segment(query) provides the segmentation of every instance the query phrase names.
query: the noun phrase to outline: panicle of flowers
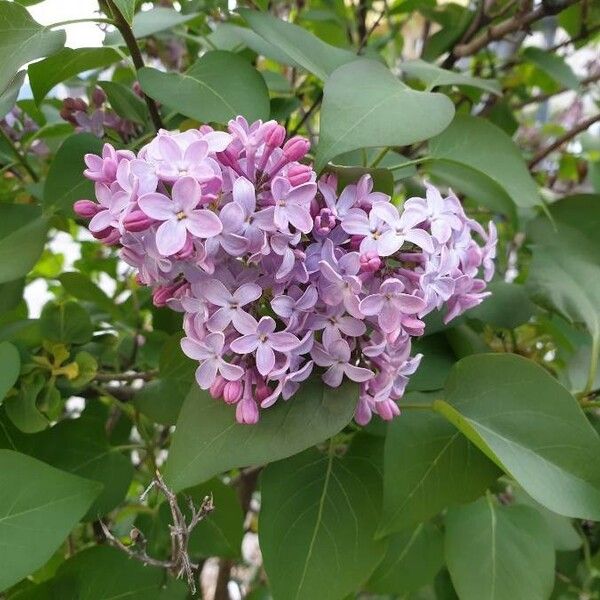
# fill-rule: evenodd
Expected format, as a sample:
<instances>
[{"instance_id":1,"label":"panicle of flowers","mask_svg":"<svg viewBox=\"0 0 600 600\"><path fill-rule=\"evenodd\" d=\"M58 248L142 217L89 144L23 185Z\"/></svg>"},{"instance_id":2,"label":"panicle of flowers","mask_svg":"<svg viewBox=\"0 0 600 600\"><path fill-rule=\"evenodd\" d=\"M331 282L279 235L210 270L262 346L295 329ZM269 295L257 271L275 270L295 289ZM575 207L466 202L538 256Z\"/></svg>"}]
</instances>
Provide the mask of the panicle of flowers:
<instances>
[{"instance_id":1,"label":"panicle of flowers","mask_svg":"<svg viewBox=\"0 0 600 600\"><path fill-rule=\"evenodd\" d=\"M312 166L300 162L310 149L308 141L298 136L286 140L285 128L273 121L248 123L240 116L230 122L226 133L206 126L182 132L162 131L136 155L105 144L102 156L87 155L85 176L95 182L96 200L80 200L74 205L78 215L90 219L89 229L97 239L121 247L121 258L137 270L140 283L153 287L153 303L184 312L183 352L200 363L195 376L200 387L235 407L238 422L257 423L261 410L290 399L314 371L331 387L340 386L344 377L358 383L361 391L354 417L359 424L367 423L374 413L387 420L400 413L398 403L422 356L411 356L411 338L423 335L425 314L446 307L446 322L479 303L487 296L486 283L493 276L497 235L492 222L487 229L466 216L459 201L452 193L445 197L434 187L427 184L425 197L408 198L399 209L387 195L374 191L370 175L339 191L334 174L317 178Z\"/></svg>"}]
</instances>

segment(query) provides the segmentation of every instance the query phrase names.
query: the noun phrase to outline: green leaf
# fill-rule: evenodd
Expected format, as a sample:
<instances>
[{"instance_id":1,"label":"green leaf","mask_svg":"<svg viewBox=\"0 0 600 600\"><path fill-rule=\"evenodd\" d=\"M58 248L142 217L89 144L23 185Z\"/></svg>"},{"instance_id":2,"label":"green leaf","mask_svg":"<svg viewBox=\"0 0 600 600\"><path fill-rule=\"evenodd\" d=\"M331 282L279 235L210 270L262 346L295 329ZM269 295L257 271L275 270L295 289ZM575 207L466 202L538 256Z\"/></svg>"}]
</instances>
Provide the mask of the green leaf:
<instances>
[{"instance_id":1,"label":"green leaf","mask_svg":"<svg viewBox=\"0 0 600 600\"><path fill-rule=\"evenodd\" d=\"M97 83L104 91L107 95L109 103L115 112L120 116L136 123L143 124L147 121L147 108L143 100L134 93L131 89L120 83L112 81L98 81Z\"/></svg>"},{"instance_id":2,"label":"green leaf","mask_svg":"<svg viewBox=\"0 0 600 600\"><path fill-rule=\"evenodd\" d=\"M369 591L381 594L405 594L416 591L432 581L444 564L443 536L439 528L430 523L421 523L414 528L391 536L386 554L384 558L371 577L366 587Z\"/></svg>"},{"instance_id":3,"label":"green leaf","mask_svg":"<svg viewBox=\"0 0 600 600\"><path fill-rule=\"evenodd\" d=\"M482 498L473 504L451 510L446 518L445 556L454 586L461 600L480 600L484 598L498 600L545 600L550 596L554 583L554 549L549 531L541 516L532 508L524 506L499 506L491 498Z\"/></svg>"},{"instance_id":4,"label":"green leaf","mask_svg":"<svg viewBox=\"0 0 600 600\"><path fill-rule=\"evenodd\" d=\"M135 13L136 5L137 0L113 0L113 2L117 8L129 24L133 23Z\"/></svg>"},{"instance_id":5,"label":"green leaf","mask_svg":"<svg viewBox=\"0 0 600 600\"><path fill-rule=\"evenodd\" d=\"M467 165L452 161L435 159L425 163L425 169L433 178L442 182L470 198L475 202L480 205L507 216L512 220L516 222L516 215L515 204L507 192L488 175Z\"/></svg>"},{"instance_id":6,"label":"green leaf","mask_svg":"<svg viewBox=\"0 0 600 600\"><path fill-rule=\"evenodd\" d=\"M52 54L64 46L66 35L64 30L52 31L33 20L26 9L22 6L14 2L0 1L0 51L2 55L2 61L0 61L0 93L4 93L13 80L16 72L25 64L36 59Z\"/></svg>"},{"instance_id":7,"label":"green leaf","mask_svg":"<svg viewBox=\"0 0 600 600\"><path fill-rule=\"evenodd\" d=\"M42 253L45 244L48 227L47 217L43 216L40 209L31 205L15 204L9 204L1 203L0 208L0 283L8 282L19 278L27 274L35 264Z\"/></svg>"},{"instance_id":8,"label":"green leaf","mask_svg":"<svg viewBox=\"0 0 600 600\"><path fill-rule=\"evenodd\" d=\"M566 62L565 59L557 54L535 47L527 47L522 53L525 58L533 63L553 79L564 87L576 90L579 88L580 84L579 80L571 68Z\"/></svg>"},{"instance_id":9,"label":"green leaf","mask_svg":"<svg viewBox=\"0 0 600 600\"><path fill-rule=\"evenodd\" d=\"M30 377L22 378L17 395L10 396L4 400L4 407L7 415L14 425L20 430L26 433L36 433L47 428L49 424L47 419L40 411L37 406L38 399L46 386L46 378L39 372Z\"/></svg>"},{"instance_id":10,"label":"green leaf","mask_svg":"<svg viewBox=\"0 0 600 600\"><path fill-rule=\"evenodd\" d=\"M9 450L0 450L0 538L2 542L0 546L0 591L4 590L44 564L50 557L91 504L100 491L100 486L96 483L65 473L25 455Z\"/></svg>"},{"instance_id":11,"label":"green leaf","mask_svg":"<svg viewBox=\"0 0 600 600\"><path fill-rule=\"evenodd\" d=\"M305 29L277 18L267 13L245 9L237 10L253 30L271 45L283 52L288 57L291 64L302 67L323 80L333 73L337 68L356 59L356 55L346 50L329 45Z\"/></svg>"},{"instance_id":12,"label":"green leaf","mask_svg":"<svg viewBox=\"0 0 600 600\"><path fill-rule=\"evenodd\" d=\"M305 382L299 392L286 402L280 402L270 409L261 411L261 421L252 427L235 422L234 409L223 402L214 400L205 392L194 386L187 397L179 417L165 469L165 477L171 487L176 491L204 482L224 470L251 465L260 465L293 455L336 434L350 421L357 401L358 387L348 383L336 389L329 388L317 379Z\"/></svg>"},{"instance_id":13,"label":"green leaf","mask_svg":"<svg viewBox=\"0 0 600 600\"><path fill-rule=\"evenodd\" d=\"M159 376L156 380L149 383L135 396L134 403L137 409L154 421L166 425L175 425L183 403L191 387L194 383L197 364L184 355L180 346L181 334L175 334L165 343L160 354L159 363Z\"/></svg>"},{"instance_id":14,"label":"green leaf","mask_svg":"<svg viewBox=\"0 0 600 600\"><path fill-rule=\"evenodd\" d=\"M57 84L69 79L82 72L95 69L106 67L122 59L122 55L113 48L105 47L106 48L64 48L59 52L41 61L31 64L28 68L29 79L35 100L39 104L50 90Z\"/></svg>"},{"instance_id":15,"label":"green leaf","mask_svg":"<svg viewBox=\"0 0 600 600\"><path fill-rule=\"evenodd\" d=\"M380 479L376 468L367 460L355 457L336 459L331 451L326 456L311 448L300 455L269 465L261 476L261 510L259 526L259 538L265 569L275 598L299 600L340 600L359 586L368 578L385 553L387 542L374 539L380 504Z\"/></svg>"},{"instance_id":16,"label":"green leaf","mask_svg":"<svg viewBox=\"0 0 600 600\"><path fill-rule=\"evenodd\" d=\"M16 73L7 86L0 94L0 119L4 118L16 104L17 98L26 76L26 71L23 70Z\"/></svg>"},{"instance_id":17,"label":"green leaf","mask_svg":"<svg viewBox=\"0 0 600 600\"><path fill-rule=\"evenodd\" d=\"M468 318L476 319L493 326L509 329L513 329L526 322L536 313L536 308L529 298L525 286L517 284L504 282L499 280L488 283L488 290L493 294L481 304L468 312Z\"/></svg>"},{"instance_id":18,"label":"green leaf","mask_svg":"<svg viewBox=\"0 0 600 600\"><path fill-rule=\"evenodd\" d=\"M429 410L421 409L405 409L401 417L390 423L385 443L383 508L379 531L383 534L408 528L433 517L446 507L472 501L480 495L500 474L499 469L488 459L463 435L441 417ZM405 397L406 402L418 401L422 402L430 399L424 395L410 394Z\"/></svg>"},{"instance_id":19,"label":"green leaf","mask_svg":"<svg viewBox=\"0 0 600 600\"><path fill-rule=\"evenodd\" d=\"M582 545L582 539L569 518L557 514L549 510L535 501L525 492L521 488L517 487L513 491L513 495L515 503L530 506L536 510L544 519L553 539L554 546L557 551L573 551L579 549Z\"/></svg>"},{"instance_id":20,"label":"green leaf","mask_svg":"<svg viewBox=\"0 0 600 600\"><path fill-rule=\"evenodd\" d=\"M44 338L51 341L60 342L68 344L72 343L83 344L89 341L93 334L93 326L87 312L81 305L74 301L69 301L60 303L49 303L45 305L40 318L40 322L41 332Z\"/></svg>"},{"instance_id":21,"label":"green leaf","mask_svg":"<svg viewBox=\"0 0 600 600\"><path fill-rule=\"evenodd\" d=\"M590 388L593 383L595 365L598 361L600 353L600 264L597 259L600 254L600 240L597 234L597 226L600 222L600 197L591 195L582 195L564 198L551 207L554 224L545 219L537 219L531 223L528 232L533 245L533 260L530 266L527 287L532 295L540 304L551 307L572 323L584 323L592 337L591 366L586 387Z\"/></svg>"},{"instance_id":22,"label":"green leaf","mask_svg":"<svg viewBox=\"0 0 600 600\"><path fill-rule=\"evenodd\" d=\"M519 149L504 131L485 119L461 114L456 116L448 128L429 142L430 157L463 165L479 171L494 181L510 196L517 207L524 208L534 207L540 204L540 198L537 186L528 171Z\"/></svg>"},{"instance_id":23,"label":"green leaf","mask_svg":"<svg viewBox=\"0 0 600 600\"><path fill-rule=\"evenodd\" d=\"M483 79L466 75L461 73L440 68L432 64L419 59L402 62L400 65L401 70L409 76L418 79L426 84L429 90L437 86L448 85L475 87L497 95L501 95L501 87L497 80Z\"/></svg>"},{"instance_id":24,"label":"green leaf","mask_svg":"<svg viewBox=\"0 0 600 600\"><path fill-rule=\"evenodd\" d=\"M74 202L81 199L91 199L95 198L93 183L82 176L85 168L84 157L86 153L101 154L103 145L101 140L88 133L79 133L71 136L66 139L59 149L51 163L44 189L43 200L44 205L47 209L60 210L70 216L75 216L72 207Z\"/></svg>"},{"instance_id":25,"label":"green leaf","mask_svg":"<svg viewBox=\"0 0 600 600\"><path fill-rule=\"evenodd\" d=\"M423 354L418 370L410 380L408 387L409 391L431 391L438 390L442 388L449 372L456 361L456 357L451 347L443 334L431 334L415 340L413 343L413 352Z\"/></svg>"},{"instance_id":26,"label":"green leaf","mask_svg":"<svg viewBox=\"0 0 600 600\"><path fill-rule=\"evenodd\" d=\"M151 97L175 109L183 115L205 122L227 123L231 119L240 114L252 121L259 119L268 119L270 108L268 91L264 80L258 71L241 56L225 51L213 51L205 54L185 73L165 73L146 67L138 72L140 83L145 93Z\"/></svg>"},{"instance_id":27,"label":"green leaf","mask_svg":"<svg viewBox=\"0 0 600 600\"><path fill-rule=\"evenodd\" d=\"M199 13L193 13L183 14L173 9L161 7L155 7L150 10L137 12L134 17L132 23L132 29L134 34L137 39L141 39L186 23L196 18ZM106 34L104 44L107 45L124 45L123 38L117 30Z\"/></svg>"},{"instance_id":28,"label":"green leaf","mask_svg":"<svg viewBox=\"0 0 600 600\"><path fill-rule=\"evenodd\" d=\"M5 341L0 343L0 402L4 399L7 393L12 387L18 379L20 371L21 363L19 352L15 346L9 342Z\"/></svg>"},{"instance_id":29,"label":"green leaf","mask_svg":"<svg viewBox=\"0 0 600 600\"><path fill-rule=\"evenodd\" d=\"M368 174L372 177L373 183L373 190L381 192L392 196L394 192L394 179L393 174L389 169L381 168L375 168L335 165L329 165L326 170L333 173L337 176L338 190L343 190L347 185L356 184L363 175Z\"/></svg>"},{"instance_id":30,"label":"green leaf","mask_svg":"<svg viewBox=\"0 0 600 600\"><path fill-rule=\"evenodd\" d=\"M600 439L585 417L574 397L540 366L520 356L505 354L479 354L462 359L455 366L446 383L445 400L434 400L434 407L519 483L530 496L554 512L567 516L598 520L600 516Z\"/></svg>"},{"instance_id":31,"label":"green leaf","mask_svg":"<svg viewBox=\"0 0 600 600\"><path fill-rule=\"evenodd\" d=\"M111 298L85 275L79 272L66 272L61 274L58 278L65 289L68 293L78 299L92 303L110 315L117 316L120 312L118 307Z\"/></svg>"},{"instance_id":32,"label":"green leaf","mask_svg":"<svg viewBox=\"0 0 600 600\"><path fill-rule=\"evenodd\" d=\"M164 570L151 566L147 566L136 560L130 558L120 550L105 545L88 548L81 551L61 565L53 582L54 597L63 600L161 600L161 590L165 575Z\"/></svg>"},{"instance_id":33,"label":"green leaf","mask_svg":"<svg viewBox=\"0 0 600 600\"><path fill-rule=\"evenodd\" d=\"M448 126L454 113L454 108L449 98L441 94L414 91L402 83L384 66L378 62L362 59L338 68L326 81L322 106L320 139L316 154L316 170L320 171L329 160L345 152L366 147L403 146L435 136Z\"/></svg>"},{"instance_id":34,"label":"green leaf","mask_svg":"<svg viewBox=\"0 0 600 600\"><path fill-rule=\"evenodd\" d=\"M105 420L91 416L86 409L80 418L64 420L43 432L32 435L24 435L15 430L11 431L9 424L0 425L7 439L4 443L0 438L0 444L10 444L13 449L27 454L63 471L97 482L102 491L89 508L85 516L85 520L94 520L108 513L124 499L133 476L133 467L130 457L120 453L118 449L109 444L105 429Z\"/></svg>"}]
</instances>

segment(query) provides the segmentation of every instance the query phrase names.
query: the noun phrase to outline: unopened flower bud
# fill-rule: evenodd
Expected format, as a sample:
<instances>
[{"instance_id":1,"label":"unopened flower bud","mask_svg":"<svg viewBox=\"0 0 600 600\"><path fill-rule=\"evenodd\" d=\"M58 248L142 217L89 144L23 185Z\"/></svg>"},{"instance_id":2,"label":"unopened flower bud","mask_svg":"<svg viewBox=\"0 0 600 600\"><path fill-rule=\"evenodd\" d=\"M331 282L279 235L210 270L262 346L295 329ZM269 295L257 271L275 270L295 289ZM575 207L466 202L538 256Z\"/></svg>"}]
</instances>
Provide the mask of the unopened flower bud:
<instances>
[{"instance_id":1,"label":"unopened flower bud","mask_svg":"<svg viewBox=\"0 0 600 600\"><path fill-rule=\"evenodd\" d=\"M224 401L228 404L235 404L241 399L243 391L243 384L239 381L230 381L225 384L222 396Z\"/></svg>"},{"instance_id":2,"label":"unopened flower bud","mask_svg":"<svg viewBox=\"0 0 600 600\"><path fill-rule=\"evenodd\" d=\"M360 268L362 272L370 273L374 273L380 269L382 263L381 258L374 252L370 251L360 255Z\"/></svg>"},{"instance_id":3,"label":"unopened flower bud","mask_svg":"<svg viewBox=\"0 0 600 600\"><path fill-rule=\"evenodd\" d=\"M88 219L92 218L98 212L100 208L98 204L92 201L83 199L75 202L73 206L73 211L79 216Z\"/></svg>"},{"instance_id":4,"label":"unopened flower bud","mask_svg":"<svg viewBox=\"0 0 600 600\"><path fill-rule=\"evenodd\" d=\"M227 382L221 375L217 375L213 383L209 389L209 393L213 399L218 399L223 396L224 388Z\"/></svg>"},{"instance_id":5,"label":"unopened flower bud","mask_svg":"<svg viewBox=\"0 0 600 600\"><path fill-rule=\"evenodd\" d=\"M258 422L259 418L259 410L256 402L252 399L247 398L238 402L236 409L236 420L242 424L254 424Z\"/></svg>"},{"instance_id":6,"label":"unopened flower bud","mask_svg":"<svg viewBox=\"0 0 600 600\"><path fill-rule=\"evenodd\" d=\"M140 210L133 210L124 218L123 225L126 230L132 232L139 232L144 231L150 227L155 221Z\"/></svg>"},{"instance_id":7,"label":"unopened flower bud","mask_svg":"<svg viewBox=\"0 0 600 600\"><path fill-rule=\"evenodd\" d=\"M271 394L271 390L269 388L266 384L264 380L260 379L256 382L255 394L255 398L258 403L261 403L265 399Z\"/></svg>"},{"instance_id":8,"label":"unopened flower bud","mask_svg":"<svg viewBox=\"0 0 600 600\"><path fill-rule=\"evenodd\" d=\"M310 142L306 139L300 136L295 136L286 142L283 148L283 152L288 162L297 161L304 157L310 148Z\"/></svg>"},{"instance_id":9,"label":"unopened flower bud","mask_svg":"<svg viewBox=\"0 0 600 600\"><path fill-rule=\"evenodd\" d=\"M311 180L312 170L310 166L298 163L290 166L287 173L288 178L291 184L295 187L307 182Z\"/></svg>"},{"instance_id":10,"label":"unopened flower bud","mask_svg":"<svg viewBox=\"0 0 600 600\"><path fill-rule=\"evenodd\" d=\"M272 123L265 135L265 141L266 145L272 148L278 147L282 144L285 139L286 132L284 127L276 123Z\"/></svg>"},{"instance_id":11,"label":"unopened flower bud","mask_svg":"<svg viewBox=\"0 0 600 600\"><path fill-rule=\"evenodd\" d=\"M155 306L160 307L165 306L169 300L173 298L177 289L182 285L179 283L168 286L160 286L155 289L153 295L153 302Z\"/></svg>"},{"instance_id":12,"label":"unopened flower bud","mask_svg":"<svg viewBox=\"0 0 600 600\"><path fill-rule=\"evenodd\" d=\"M91 95L91 100L95 107L99 108L106 102L107 98L106 94L103 89L99 87L95 87Z\"/></svg>"},{"instance_id":13,"label":"unopened flower bud","mask_svg":"<svg viewBox=\"0 0 600 600\"><path fill-rule=\"evenodd\" d=\"M323 208L320 212L315 218L315 231L320 234L327 235L335 227L336 223L336 219L329 208Z\"/></svg>"},{"instance_id":14,"label":"unopened flower bud","mask_svg":"<svg viewBox=\"0 0 600 600\"><path fill-rule=\"evenodd\" d=\"M382 419L387 421L392 420L396 416L400 415L400 410L398 406L394 401L390 399L385 400L376 402L375 407L377 413Z\"/></svg>"}]
</instances>

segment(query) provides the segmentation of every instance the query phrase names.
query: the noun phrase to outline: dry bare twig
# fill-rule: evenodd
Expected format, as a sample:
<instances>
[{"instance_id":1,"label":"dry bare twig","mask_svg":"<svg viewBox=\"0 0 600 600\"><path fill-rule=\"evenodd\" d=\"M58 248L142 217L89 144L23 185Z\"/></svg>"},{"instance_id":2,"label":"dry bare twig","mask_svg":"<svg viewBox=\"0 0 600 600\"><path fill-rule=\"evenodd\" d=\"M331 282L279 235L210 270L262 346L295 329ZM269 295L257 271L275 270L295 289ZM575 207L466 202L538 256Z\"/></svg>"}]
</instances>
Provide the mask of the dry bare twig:
<instances>
[{"instance_id":1,"label":"dry bare twig","mask_svg":"<svg viewBox=\"0 0 600 600\"><path fill-rule=\"evenodd\" d=\"M171 556L169 560L157 559L148 555L147 550L147 541L140 530L133 528L131 536L133 543L128 546L124 544L112 533L104 522L100 521L103 532L108 542L121 550L131 557L145 564L166 569L173 573L178 577L185 576L192 595L196 593L196 576L200 565L193 563L190 559L188 549L190 535L194 529L214 508L212 496L206 496L197 509L191 499L187 499L190 512L189 524L175 493L166 485L160 473L156 471L155 478L139 499L144 500L150 491L154 488L161 492L167 500L171 513L173 523L169 525L171 541Z\"/></svg>"}]
</instances>

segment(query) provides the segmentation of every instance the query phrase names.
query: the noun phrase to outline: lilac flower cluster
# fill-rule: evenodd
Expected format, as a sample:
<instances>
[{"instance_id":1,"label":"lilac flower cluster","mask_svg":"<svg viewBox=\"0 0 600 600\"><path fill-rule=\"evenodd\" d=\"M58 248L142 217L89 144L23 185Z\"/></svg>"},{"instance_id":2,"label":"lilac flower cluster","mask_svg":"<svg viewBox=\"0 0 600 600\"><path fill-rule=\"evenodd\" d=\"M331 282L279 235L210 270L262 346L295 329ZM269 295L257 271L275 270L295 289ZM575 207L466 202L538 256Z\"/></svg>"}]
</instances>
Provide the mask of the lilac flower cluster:
<instances>
[{"instance_id":1,"label":"lilac flower cluster","mask_svg":"<svg viewBox=\"0 0 600 600\"><path fill-rule=\"evenodd\" d=\"M360 397L355 414L356 422L366 424L374 413L387 420L400 413L396 401L402 397L410 375L418 368L421 355L411 356L411 338L425 333L424 315L447 306L446 322L479 303L487 296L486 283L493 275L497 232L491 222L487 231L466 215L455 195L444 196L429 184L424 198L408 198L400 210L387 195L375 191L368 175L338 193L335 175L325 175L318 181L312 166L301 163L310 146L302 137L287 138L284 128L273 121L249 124L241 116L229 123L228 132L215 131L208 126L182 132L162 131L136 155L106 145L101 156L87 155L85 176L95 182L97 202L82 200L75 204L76 213L90 219L89 230L104 243L121 246L121 257L137 270L140 283L152 286L154 303L184 312L183 352L199 363L196 375L199 386L235 407L238 422L257 423L260 409L290 398L315 370L327 385L337 388L345 377L360 384Z\"/></svg>"}]
</instances>

